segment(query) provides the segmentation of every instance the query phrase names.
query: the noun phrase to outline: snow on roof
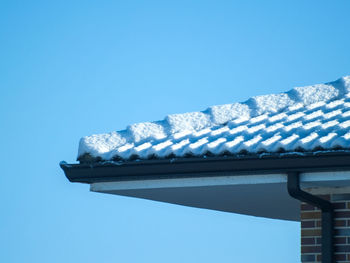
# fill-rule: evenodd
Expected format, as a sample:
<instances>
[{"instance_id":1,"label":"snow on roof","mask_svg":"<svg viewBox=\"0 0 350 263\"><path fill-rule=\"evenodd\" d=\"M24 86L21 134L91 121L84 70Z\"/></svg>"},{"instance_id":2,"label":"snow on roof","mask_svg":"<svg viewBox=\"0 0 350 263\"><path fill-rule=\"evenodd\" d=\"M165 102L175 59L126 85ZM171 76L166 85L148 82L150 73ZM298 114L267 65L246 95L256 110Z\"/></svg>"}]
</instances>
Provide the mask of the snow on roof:
<instances>
[{"instance_id":1,"label":"snow on roof","mask_svg":"<svg viewBox=\"0 0 350 263\"><path fill-rule=\"evenodd\" d=\"M290 152L343 149L350 149L350 75L329 83L295 88L285 93L259 96L251 98L245 102L213 106L203 111L168 115L164 120L152 122L137 123L128 126L126 130L83 137L79 145L78 160L85 162L109 160L124 160L215 155L255 154L260 153Z\"/></svg>"}]
</instances>

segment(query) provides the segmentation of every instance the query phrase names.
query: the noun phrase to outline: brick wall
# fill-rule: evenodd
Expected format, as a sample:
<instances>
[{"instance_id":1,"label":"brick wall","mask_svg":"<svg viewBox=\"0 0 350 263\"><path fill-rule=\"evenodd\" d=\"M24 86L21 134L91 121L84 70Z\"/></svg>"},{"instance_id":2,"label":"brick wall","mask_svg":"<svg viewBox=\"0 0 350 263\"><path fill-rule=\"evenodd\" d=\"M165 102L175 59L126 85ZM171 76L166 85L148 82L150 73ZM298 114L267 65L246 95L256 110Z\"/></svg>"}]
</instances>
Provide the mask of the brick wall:
<instances>
[{"instance_id":1,"label":"brick wall","mask_svg":"<svg viewBox=\"0 0 350 263\"><path fill-rule=\"evenodd\" d=\"M321 210L305 203L301 203L301 261L309 263L314 262L321 262ZM334 220L335 228L335 235L334 239L335 247L335 258L336 262L350 262L350 194L332 194L328 195L317 195L320 197L330 201L333 203L335 210L335 222Z\"/></svg>"}]
</instances>

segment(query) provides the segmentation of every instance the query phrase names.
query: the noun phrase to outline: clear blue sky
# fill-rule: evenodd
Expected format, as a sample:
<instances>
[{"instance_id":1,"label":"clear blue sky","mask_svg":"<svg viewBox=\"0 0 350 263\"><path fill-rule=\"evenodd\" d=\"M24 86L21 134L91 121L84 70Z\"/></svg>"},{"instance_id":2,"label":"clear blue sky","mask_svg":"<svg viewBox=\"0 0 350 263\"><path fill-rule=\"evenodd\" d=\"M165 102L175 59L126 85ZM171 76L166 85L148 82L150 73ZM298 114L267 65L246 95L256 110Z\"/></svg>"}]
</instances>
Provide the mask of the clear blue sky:
<instances>
[{"instance_id":1,"label":"clear blue sky","mask_svg":"<svg viewBox=\"0 0 350 263\"><path fill-rule=\"evenodd\" d=\"M69 183L58 165L59 161L75 162L80 136L123 129L131 123L162 119L167 114L202 110L211 105L243 101L254 95L283 92L293 87L334 80L350 73L350 1L203 1L103 1L31 1L1 0L0 5L0 116L1 165L0 186L0 263L45 262L56 263L96 262L151 263L176 262L253 262L286 263L299 261L299 224L204 210L90 192L87 185Z\"/></svg>"}]
</instances>

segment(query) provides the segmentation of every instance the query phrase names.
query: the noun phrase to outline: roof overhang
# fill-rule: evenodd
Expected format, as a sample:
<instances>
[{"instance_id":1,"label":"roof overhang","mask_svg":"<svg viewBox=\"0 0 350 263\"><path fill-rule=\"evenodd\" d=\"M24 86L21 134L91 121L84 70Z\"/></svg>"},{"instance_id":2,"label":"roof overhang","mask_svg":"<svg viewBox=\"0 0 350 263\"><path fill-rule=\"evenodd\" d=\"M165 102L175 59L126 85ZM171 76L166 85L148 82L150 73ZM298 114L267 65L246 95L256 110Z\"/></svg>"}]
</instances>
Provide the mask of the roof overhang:
<instances>
[{"instance_id":1,"label":"roof overhang","mask_svg":"<svg viewBox=\"0 0 350 263\"><path fill-rule=\"evenodd\" d=\"M121 163L111 162L88 164L68 164L63 162L60 164L70 182L89 183L92 191L141 198L189 206L264 217L299 221L299 202L288 195L286 184L287 180L287 172L294 171L301 172L301 182L303 187L341 187L350 186L350 154L346 152L324 153L297 155L290 155L260 156L239 158L235 157L185 158L178 159L134 161Z\"/></svg>"}]
</instances>

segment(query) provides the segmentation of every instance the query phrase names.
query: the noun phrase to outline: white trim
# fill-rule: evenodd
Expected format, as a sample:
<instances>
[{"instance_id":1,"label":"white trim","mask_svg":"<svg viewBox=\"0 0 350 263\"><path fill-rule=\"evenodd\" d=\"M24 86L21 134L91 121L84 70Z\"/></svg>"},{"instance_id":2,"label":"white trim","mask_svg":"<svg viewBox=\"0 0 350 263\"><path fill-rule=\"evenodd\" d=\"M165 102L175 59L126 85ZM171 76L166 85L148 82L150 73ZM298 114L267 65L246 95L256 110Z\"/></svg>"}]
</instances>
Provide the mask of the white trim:
<instances>
[{"instance_id":1,"label":"white trim","mask_svg":"<svg viewBox=\"0 0 350 263\"><path fill-rule=\"evenodd\" d=\"M300 178L302 182L323 182L332 181L337 180L335 181L344 180L350 180L350 171L339 171L337 172L323 172L305 173L301 173Z\"/></svg>"},{"instance_id":2,"label":"white trim","mask_svg":"<svg viewBox=\"0 0 350 263\"><path fill-rule=\"evenodd\" d=\"M148 189L163 188L200 187L210 186L231 185L269 184L280 183L287 183L287 178L286 174L266 174L264 175L233 175L221 176L181 178L167 179L140 180L126 181L110 182L94 183L90 185L90 190L93 191L100 192L120 190ZM329 186L350 186L350 171L345 172L329 172L307 173L301 173L301 180L302 186L306 187Z\"/></svg>"},{"instance_id":3,"label":"white trim","mask_svg":"<svg viewBox=\"0 0 350 263\"><path fill-rule=\"evenodd\" d=\"M120 190L143 189L166 188L189 187L213 186L226 185L243 185L250 184L283 183L287 180L285 174L273 174L269 175L254 175L228 176L185 178L163 179L132 181L107 182L99 183L94 183L90 185L90 191L107 191Z\"/></svg>"}]
</instances>

